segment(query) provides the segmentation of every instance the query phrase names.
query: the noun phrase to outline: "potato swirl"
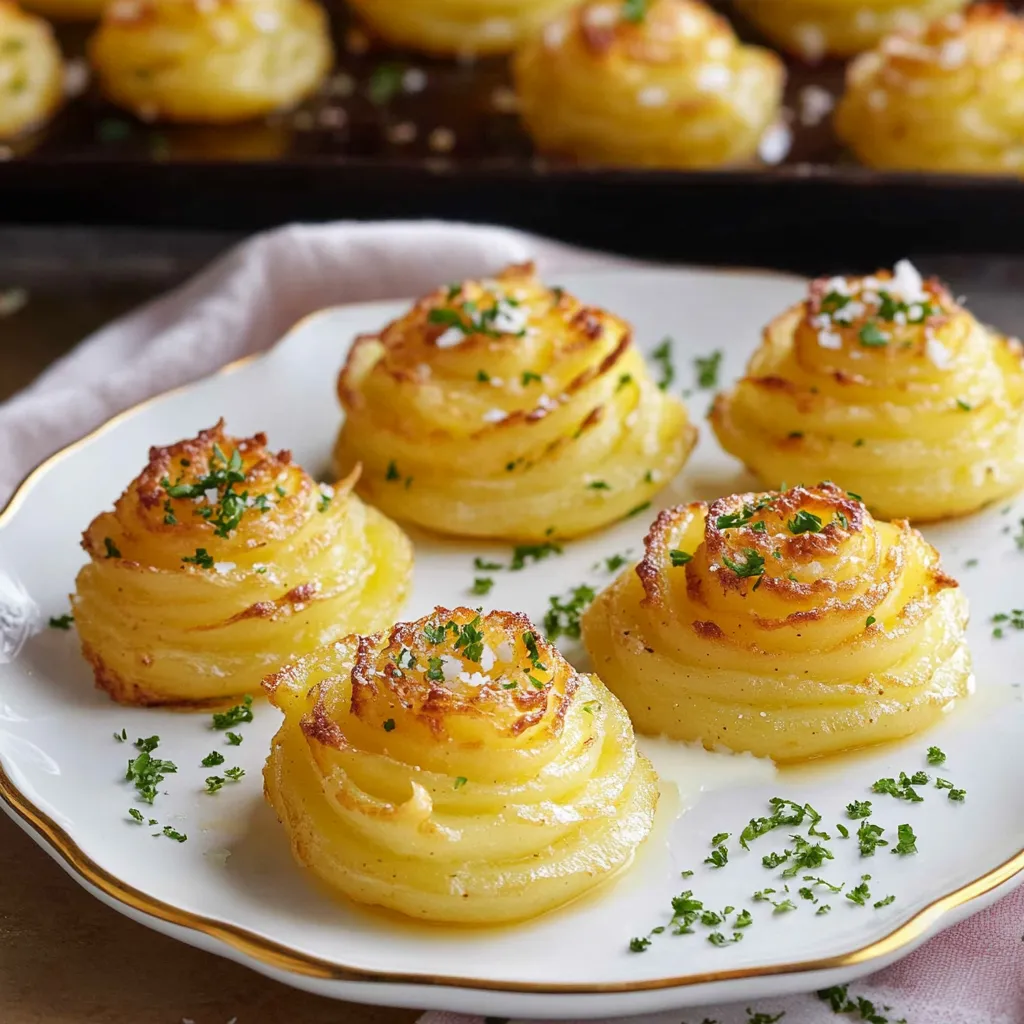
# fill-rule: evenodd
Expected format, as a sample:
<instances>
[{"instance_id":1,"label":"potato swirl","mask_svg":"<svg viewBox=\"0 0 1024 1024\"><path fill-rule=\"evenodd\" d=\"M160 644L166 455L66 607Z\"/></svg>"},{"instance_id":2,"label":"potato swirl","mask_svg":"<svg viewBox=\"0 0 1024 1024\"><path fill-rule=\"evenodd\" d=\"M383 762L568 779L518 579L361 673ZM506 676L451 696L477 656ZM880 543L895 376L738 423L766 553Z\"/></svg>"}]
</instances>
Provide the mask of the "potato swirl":
<instances>
[{"instance_id":1,"label":"potato swirl","mask_svg":"<svg viewBox=\"0 0 1024 1024\"><path fill-rule=\"evenodd\" d=\"M63 67L61 53L50 26L40 18L22 11L15 4L0 0L0 140L13 138L31 130L49 119L60 105L63 97Z\"/></svg>"},{"instance_id":2,"label":"potato swirl","mask_svg":"<svg viewBox=\"0 0 1024 1024\"><path fill-rule=\"evenodd\" d=\"M583 534L620 518L662 488L683 464L697 437L681 402L653 385L627 323L600 309L583 305L563 290L543 287L529 265L508 268L497 279L451 286L426 297L379 334L358 338L338 381L339 397L347 415L334 453L339 474L361 462L360 493L390 515L450 534L529 540Z\"/></svg>"},{"instance_id":3,"label":"potato swirl","mask_svg":"<svg viewBox=\"0 0 1024 1024\"><path fill-rule=\"evenodd\" d=\"M592 0L555 21L518 53L513 66L524 123L539 149L588 162L611 165L680 168L716 166L748 162L755 157L763 134L778 120L785 73L781 61L769 50L740 44L727 21L698 0L653 0L638 18L627 3Z\"/></svg>"},{"instance_id":4,"label":"potato swirl","mask_svg":"<svg viewBox=\"0 0 1024 1024\"><path fill-rule=\"evenodd\" d=\"M913 734L935 721L954 698L967 695L972 677L965 637L967 605L955 581L941 571L937 552L906 522L876 522L859 501L829 482L813 488L796 487L784 493L744 494L663 510L646 538L645 557L635 569L626 570L589 608L583 620L583 637L597 669L626 707L638 730L789 761L817 756Z\"/></svg>"},{"instance_id":5,"label":"potato swirl","mask_svg":"<svg viewBox=\"0 0 1024 1024\"><path fill-rule=\"evenodd\" d=\"M731 393L717 397L710 421L724 448L744 461L770 487L784 480L835 479L857 492L878 515L930 520L968 513L1024 484L1024 374L1021 345L986 328L956 302L938 280L923 281L912 265L903 260L895 270L857 279L833 278L812 282L808 298L771 322L742 379Z\"/></svg>"},{"instance_id":6,"label":"potato swirl","mask_svg":"<svg viewBox=\"0 0 1024 1024\"><path fill-rule=\"evenodd\" d=\"M560 12L575 4L579 0L415 0L350 0L351 7L362 16L374 32L392 44L440 55L463 56L507 53Z\"/></svg>"},{"instance_id":7,"label":"potato swirl","mask_svg":"<svg viewBox=\"0 0 1024 1024\"><path fill-rule=\"evenodd\" d=\"M113 0L104 7L102 23L89 42L90 56L105 96L144 119L213 124L240 122L297 104L315 91L334 61L326 14L314 0Z\"/></svg>"},{"instance_id":8,"label":"potato swirl","mask_svg":"<svg viewBox=\"0 0 1024 1024\"><path fill-rule=\"evenodd\" d=\"M90 560L79 572L72 606L85 657L93 666L97 684L119 702L141 704L214 702L255 690L264 676L293 657L356 630L369 630L394 620L408 591L412 560L411 544L395 525L350 493L356 473L333 488L317 485L285 452L271 453L262 434L240 441L225 435L223 422L191 439L150 451L149 463L116 502L113 510L99 514L82 537Z\"/></svg>"},{"instance_id":9,"label":"potato swirl","mask_svg":"<svg viewBox=\"0 0 1024 1024\"><path fill-rule=\"evenodd\" d=\"M863 163L880 168L1013 175L1024 175L1024 19L995 4L975 4L964 13L941 18L920 31L893 35L848 67L846 90L836 112L836 131Z\"/></svg>"},{"instance_id":10,"label":"potato swirl","mask_svg":"<svg viewBox=\"0 0 1024 1024\"><path fill-rule=\"evenodd\" d=\"M963 9L971 0L784 0L738 0L739 9L769 38L784 49L809 61L817 61L827 55L848 57L868 49L892 32L923 27L930 20Z\"/></svg>"},{"instance_id":11,"label":"potato swirl","mask_svg":"<svg viewBox=\"0 0 1024 1024\"><path fill-rule=\"evenodd\" d=\"M521 614L438 608L430 615L372 636L354 636L318 650L266 679L264 686L286 718L274 741L264 774L266 795L290 835L296 858L349 898L433 921L492 924L535 916L575 898L626 865L651 828L658 789L653 767L637 753L631 725L623 708L596 677L579 675Z\"/></svg>"}]
</instances>

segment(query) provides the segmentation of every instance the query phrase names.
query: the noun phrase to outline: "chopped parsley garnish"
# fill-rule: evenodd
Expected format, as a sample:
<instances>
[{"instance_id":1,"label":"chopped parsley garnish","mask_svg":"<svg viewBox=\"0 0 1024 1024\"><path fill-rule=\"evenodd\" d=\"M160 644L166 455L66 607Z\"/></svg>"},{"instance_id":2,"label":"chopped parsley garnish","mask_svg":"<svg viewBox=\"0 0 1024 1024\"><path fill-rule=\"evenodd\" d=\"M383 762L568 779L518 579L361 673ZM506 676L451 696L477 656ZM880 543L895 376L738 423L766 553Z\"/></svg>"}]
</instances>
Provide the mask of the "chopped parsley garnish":
<instances>
[{"instance_id":1,"label":"chopped parsley garnish","mask_svg":"<svg viewBox=\"0 0 1024 1024\"><path fill-rule=\"evenodd\" d=\"M573 588L568 598L563 598L556 595L549 597L549 608L544 617L544 629L548 640L553 641L562 636L579 639L581 632L581 616L596 595L595 589L585 583Z\"/></svg>"},{"instance_id":2,"label":"chopped parsley garnish","mask_svg":"<svg viewBox=\"0 0 1024 1024\"><path fill-rule=\"evenodd\" d=\"M134 745L136 749L146 753L151 753L159 744L159 737L155 735L149 737L136 739Z\"/></svg>"},{"instance_id":3,"label":"chopped parsley garnish","mask_svg":"<svg viewBox=\"0 0 1024 1024\"><path fill-rule=\"evenodd\" d=\"M113 735L114 739L119 742L125 742L127 739L127 733L126 729L122 729L120 733L114 731Z\"/></svg>"},{"instance_id":4,"label":"chopped parsley garnish","mask_svg":"<svg viewBox=\"0 0 1024 1024\"><path fill-rule=\"evenodd\" d=\"M879 909L888 905L889 905L895 901L895 895L890 895L877 901L873 904L874 909Z\"/></svg>"},{"instance_id":5,"label":"chopped parsley garnish","mask_svg":"<svg viewBox=\"0 0 1024 1024\"><path fill-rule=\"evenodd\" d=\"M742 578L753 577L760 577L764 572L765 558L753 549L744 549L744 561L740 562L734 560L727 555L723 555L722 560L726 567L733 571L735 575Z\"/></svg>"},{"instance_id":6,"label":"chopped parsley garnish","mask_svg":"<svg viewBox=\"0 0 1024 1024\"><path fill-rule=\"evenodd\" d=\"M586 486L588 490L611 490L610 484L602 480L590 481Z\"/></svg>"},{"instance_id":7,"label":"chopped parsley garnish","mask_svg":"<svg viewBox=\"0 0 1024 1024\"><path fill-rule=\"evenodd\" d=\"M190 556L183 556L180 560L184 563L195 564L198 568L211 569L214 565L214 559L205 548L197 548L194 554Z\"/></svg>"},{"instance_id":8,"label":"chopped parsley garnish","mask_svg":"<svg viewBox=\"0 0 1024 1024\"><path fill-rule=\"evenodd\" d=\"M521 378L521 383L524 388L532 382L542 382L542 376L532 371L524 371Z\"/></svg>"},{"instance_id":9,"label":"chopped parsley garnish","mask_svg":"<svg viewBox=\"0 0 1024 1024\"><path fill-rule=\"evenodd\" d=\"M946 755L938 746L930 746L927 751L927 762L931 765L938 765L943 764L946 760Z\"/></svg>"},{"instance_id":10,"label":"chopped parsley garnish","mask_svg":"<svg viewBox=\"0 0 1024 1024\"><path fill-rule=\"evenodd\" d=\"M624 555L620 554L616 554L605 558L604 562L606 571L610 573L615 571L627 564L628 558Z\"/></svg>"},{"instance_id":11,"label":"chopped parsley garnish","mask_svg":"<svg viewBox=\"0 0 1024 1024\"><path fill-rule=\"evenodd\" d=\"M383 724L383 728L385 732L391 732L396 728L396 724L394 718L390 718L385 720Z\"/></svg>"},{"instance_id":12,"label":"chopped parsley garnish","mask_svg":"<svg viewBox=\"0 0 1024 1024\"><path fill-rule=\"evenodd\" d=\"M201 765L205 767L213 767L223 763L225 759L223 754L218 751L212 751L204 757L201 762Z\"/></svg>"},{"instance_id":13,"label":"chopped parsley garnish","mask_svg":"<svg viewBox=\"0 0 1024 1024\"><path fill-rule=\"evenodd\" d=\"M754 513L754 509L750 505L745 505L741 511L721 515L716 518L716 528L720 530L742 527L750 521Z\"/></svg>"},{"instance_id":14,"label":"chopped parsley garnish","mask_svg":"<svg viewBox=\"0 0 1024 1024\"><path fill-rule=\"evenodd\" d=\"M582 711L593 716L595 709L600 710L602 705L598 700L592 700L584 703L582 707Z\"/></svg>"},{"instance_id":15,"label":"chopped parsley garnish","mask_svg":"<svg viewBox=\"0 0 1024 1024\"><path fill-rule=\"evenodd\" d=\"M917 852L916 843L916 837L912 828L909 824L900 824L897 829L897 834L898 842L893 848L891 852L902 856L915 853Z\"/></svg>"},{"instance_id":16,"label":"chopped parsley garnish","mask_svg":"<svg viewBox=\"0 0 1024 1024\"><path fill-rule=\"evenodd\" d=\"M226 733L226 737L230 745L236 746L241 745L243 738L240 734L230 731Z\"/></svg>"},{"instance_id":17,"label":"chopped parsley garnish","mask_svg":"<svg viewBox=\"0 0 1024 1024\"><path fill-rule=\"evenodd\" d=\"M822 532L823 526L821 518L816 515L805 510L798 510L793 519L787 521L787 526L791 533L795 534L812 533Z\"/></svg>"},{"instance_id":18,"label":"chopped parsley garnish","mask_svg":"<svg viewBox=\"0 0 1024 1024\"><path fill-rule=\"evenodd\" d=\"M802 837L797 835L792 835L791 839L797 845L790 864L782 873L783 877L795 877L802 870L818 868L827 860L834 859L832 852L820 844L812 844Z\"/></svg>"},{"instance_id":19,"label":"chopped parsley garnish","mask_svg":"<svg viewBox=\"0 0 1024 1024\"><path fill-rule=\"evenodd\" d=\"M133 783L138 793L138 798L144 802L152 804L157 794L157 785L164 779L165 775L177 772L177 767L173 762L152 757L152 750L157 747L158 737L152 737L145 741L137 741L136 746L143 744L140 748L141 752L138 756L128 761L125 778Z\"/></svg>"},{"instance_id":20,"label":"chopped parsley garnish","mask_svg":"<svg viewBox=\"0 0 1024 1024\"><path fill-rule=\"evenodd\" d=\"M252 707L253 699L251 695L245 694L242 704L233 707L224 712L217 712L212 714L212 728L219 730L224 730L236 725L253 721L253 714Z\"/></svg>"},{"instance_id":21,"label":"chopped parsley garnish","mask_svg":"<svg viewBox=\"0 0 1024 1024\"><path fill-rule=\"evenodd\" d=\"M651 504L651 501L645 501L633 507L625 514L624 518L631 518L650 508Z\"/></svg>"},{"instance_id":22,"label":"chopped parsley garnish","mask_svg":"<svg viewBox=\"0 0 1024 1024\"><path fill-rule=\"evenodd\" d=\"M880 329L876 323L869 321L861 327L858 336L861 345L868 347L883 347L887 345L890 339L890 335Z\"/></svg>"},{"instance_id":23,"label":"chopped parsley garnish","mask_svg":"<svg viewBox=\"0 0 1024 1024\"><path fill-rule=\"evenodd\" d=\"M666 390L675 378L675 371L672 359L672 341L671 337L666 337L658 347L652 352L652 359L660 366L661 376L656 385L662 390ZM642 20L638 18L634 20Z\"/></svg>"},{"instance_id":24,"label":"chopped parsley garnish","mask_svg":"<svg viewBox=\"0 0 1024 1024\"><path fill-rule=\"evenodd\" d=\"M646 16L649 0L623 0L621 15L622 20L637 24L642 22Z\"/></svg>"},{"instance_id":25,"label":"chopped parsley garnish","mask_svg":"<svg viewBox=\"0 0 1024 1024\"><path fill-rule=\"evenodd\" d=\"M522 338L526 332L525 327L519 330L503 329L499 324L499 318L509 318L520 304L515 299L499 298L490 308L482 309L473 301L465 301L460 310L449 308L433 308L428 315L428 322L456 329L466 336L478 335L494 338L499 338L508 335Z\"/></svg>"},{"instance_id":26,"label":"chopped parsley garnish","mask_svg":"<svg viewBox=\"0 0 1024 1024\"><path fill-rule=\"evenodd\" d=\"M110 537L104 537L104 543L106 554L106 558L121 558L121 553Z\"/></svg>"},{"instance_id":27,"label":"chopped parsley garnish","mask_svg":"<svg viewBox=\"0 0 1024 1024\"><path fill-rule=\"evenodd\" d=\"M166 499L163 506L165 514L163 520L165 525L173 526L178 524L178 521L174 512L172 504L170 499Z\"/></svg>"},{"instance_id":28,"label":"chopped parsley garnish","mask_svg":"<svg viewBox=\"0 0 1024 1024\"><path fill-rule=\"evenodd\" d=\"M616 388L616 392L617 392L632 382L633 378L631 374L626 373L620 376Z\"/></svg>"},{"instance_id":29,"label":"chopped parsley garnish","mask_svg":"<svg viewBox=\"0 0 1024 1024\"><path fill-rule=\"evenodd\" d=\"M428 667L425 673L425 678L430 681L438 682L444 680L443 665L443 659L439 656L432 656L428 658ZM393 720L391 726L394 727ZM385 727L387 730L387 723Z\"/></svg>"},{"instance_id":30,"label":"chopped parsley garnish","mask_svg":"<svg viewBox=\"0 0 1024 1024\"><path fill-rule=\"evenodd\" d=\"M489 594L494 585L494 579L490 577L476 577L470 592L475 595L485 596Z\"/></svg>"},{"instance_id":31,"label":"chopped parsley garnish","mask_svg":"<svg viewBox=\"0 0 1024 1024\"><path fill-rule=\"evenodd\" d=\"M484 572L491 571L501 571L504 567L501 563L485 560L477 556L474 560L474 569Z\"/></svg>"},{"instance_id":32,"label":"chopped parsley garnish","mask_svg":"<svg viewBox=\"0 0 1024 1024\"><path fill-rule=\"evenodd\" d=\"M723 847L716 847L704 861L705 864L709 864L714 868L722 868L728 861L728 850Z\"/></svg>"},{"instance_id":33,"label":"chopped parsley garnish","mask_svg":"<svg viewBox=\"0 0 1024 1024\"><path fill-rule=\"evenodd\" d=\"M448 625L455 634L454 647L457 651L461 651L462 655L468 660L475 662L480 662L483 652L484 638L478 627L481 621L481 617L478 613L471 622L462 626L450 621Z\"/></svg>"},{"instance_id":34,"label":"chopped parsley garnish","mask_svg":"<svg viewBox=\"0 0 1024 1024\"><path fill-rule=\"evenodd\" d=\"M455 778L453 785L453 789L457 790L467 784L468 778L460 776Z\"/></svg>"},{"instance_id":35,"label":"chopped parsley garnish","mask_svg":"<svg viewBox=\"0 0 1024 1024\"><path fill-rule=\"evenodd\" d=\"M816 916L820 916L829 913L832 909L830 905L826 904L822 904L816 911Z\"/></svg>"},{"instance_id":36,"label":"chopped parsley garnish","mask_svg":"<svg viewBox=\"0 0 1024 1024\"><path fill-rule=\"evenodd\" d=\"M321 491L317 504L317 508L318 512L323 513L329 508L334 496L324 491Z\"/></svg>"},{"instance_id":37,"label":"chopped parsley garnish","mask_svg":"<svg viewBox=\"0 0 1024 1024\"><path fill-rule=\"evenodd\" d=\"M723 844L729 839L731 834L723 832L715 835L711 841L711 846L718 846Z\"/></svg>"},{"instance_id":38,"label":"chopped parsley garnish","mask_svg":"<svg viewBox=\"0 0 1024 1024\"><path fill-rule=\"evenodd\" d=\"M526 632L522 634L522 639L532 666L535 670L546 671L546 666L541 662L538 648L536 635L532 632Z\"/></svg>"},{"instance_id":39,"label":"chopped parsley garnish","mask_svg":"<svg viewBox=\"0 0 1024 1024\"><path fill-rule=\"evenodd\" d=\"M528 561L538 562L552 555L560 555L564 552L560 545L552 541L545 541L539 544L523 545L516 546L513 551L513 557L508 569L512 571L518 571L524 569Z\"/></svg>"},{"instance_id":40,"label":"chopped parsley garnish","mask_svg":"<svg viewBox=\"0 0 1024 1024\"><path fill-rule=\"evenodd\" d=\"M678 549L671 549L669 554L672 567L680 567L691 561L693 556L688 553Z\"/></svg>"},{"instance_id":41,"label":"chopped parsley garnish","mask_svg":"<svg viewBox=\"0 0 1024 1024\"><path fill-rule=\"evenodd\" d=\"M857 836L861 857L873 856L877 847L889 845L888 841L882 839L884 828L865 820L858 828Z\"/></svg>"},{"instance_id":42,"label":"chopped parsley garnish","mask_svg":"<svg viewBox=\"0 0 1024 1024\"><path fill-rule=\"evenodd\" d=\"M870 801L855 801L848 804L846 808L848 818L853 819L859 819L869 817L872 811L872 806Z\"/></svg>"},{"instance_id":43,"label":"chopped parsley garnish","mask_svg":"<svg viewBox=\"0 0 1024 1024\"><path fill-rule=\"evenodd\" d=\"M184 843L187 839L187 835L180 833L171 826L169 825L163 827L162 832L163 835L174 840L179 843Z\"/></svg>"},{"instance_id":44,"label":"chopped parsley garnish","mask_svg":"<svg viewBox=\"0 0 1024 1024\"><path fill-rule=\"evenodd\" d=\"M855 887L846 892L845 898L855 904L864 907L871 898L870 888L867 884L871 877L870 875L863 875L860 883Z\"/></svg>"},{"instance_id":45,"label":"chopped parsley garnish","mask_svg":"<svg viewBox=\"0 0 1024 1024\"><path fill-rule=\"evenodd\" d=\"M389 62L378 65L372 72L367 87L367 95L372 103L379 106L388 103L401 89L404 70L400 64Z\"/></svg>"},{"instance_id":46,"label":"chopped parsley garnish","mask_svg":"<svg viewBox=\"0 0 1024 1024\"><path fill-rule=\"evenodd\" d=\"M396 462L392 460L388 464L385 476L385 480L391 482L396 481L401 479L401 475L397 467Z\"/></svg>"},{"instance_id":47,"label":"chopped parsley garnish","mask_svg":"<svg viewBox=\"0 0 1024 1024\"><path fill-rule=\"evenodd\" d=\"M966 790L954 788L948 792L948 800L955 802L964 802L966 795Z\"/></svg>"},{"instance_id":48,"label":"chopped parsley garnish","mask_svg":"<svg viewBox=\"0 0 1024 1024\"><path fill-rule=\"evenodd\" d=\"M972 411L974 406L963 399L957 397L956 402L959 409L963 411Z\"/></svg>"},{"instance_id":49,"label":"chopped parsley garnish","mask_svg":"<svg viewBox=\"0 0 1024 1024\"><path fill-rule=\"evenodd\" d=\"M869 627L876 623L877 620L875 616L869 615L865 621L865 628Z\"/></svg>"},{"instance_id":50,"label":"chopped parsley garnish","mask_svg":"<svg viewBox=\"0 0 1024 1024\"><path fill-rule=\"evenodd\" d=\"M890 795L896 798L916 802L920 802L924 799L913 789L913 785L923 785L928 781L928 777L923 773L917 773L912 777L908 777L905 772L901 772L899 782L891 778L883 778L876 781L872 786L873 792ZM924 774L924 782L916 781Z\"/></svg>"},{"instance_id":51,"label":"chopped parsley garnish","mask_svg":"<svg viewBox=\"0 0 1024 1024\"><path fill-rule=\"evenodd\" d=\"M1024 630L1024 609L1014 609L1009 613L1000 613L993 615L991 620L995 625L992 631L993 637L1001 639L1004 635L1003 625L1007 625L1012 628L1019 630Z\"/></svg>"},{"instance_id":52,"label":"chopped parsley garnish","mask_svg":"<svg viewBox=\"0 0 1024 1024\"><path fill-rule=\"evenodd\" d=\"M139 825L144 824L145 818L137 808L133 807L128 809L128 813Z\"/></svg>"},{"instance_id":53,"label":"chopped parsley garnish","mask_svg":"<svg viewBox=\"0 0 1024 1024\"><path fill-rule=\"evenodd\" d=\"M633 937L629 943L629 950L632 952L637 953L645 951L651 944L652 940L648 937Z\"/></svg>"},{"instance_id":54,"label":"chopped parsley garnish","mask_svg":"<svg viewBox=\"0 0 1024 1024\"><path fill-rule=\"evenodd\" d=\"M238 781L245 776L245 769L236 766L226 769L224 773L226 777L234 781Z\"/></svg>"},{"instance_id":55,"label":"chopped parsley garnish","mask_svg":"<svg viewBox=\"0 0 1024 1024\"><path fill-rule=\"evenodd\" d=\"M728 939L720 932L712 932L707 938L712 945L720 947L729 944L738 942L742 940L743 936L742 932L734 932L732 938Z\"/></svg>"},{"instance_id":56,"label":"chopped parsley garnish","mask_svg":"<svg viewBox=\"0 0 1024 1024\"><path fill-rule=\"evenodd\" d=\"M773 869L786 862L791 855L791 851L787 849L781 853L773 852L763 857L761 862L766 869Z\"/></svg>"},{"instance_id":57,"label":"chopped parsley garnish","mask_svg":"<svg viewBox=\"0 0 1024 1024\"><path fill-rule=\"evenodd\" d=\"M74 621L73 615L69 614L49 618L49 627L62 630L69 630Z\"/></svg>"},{"instance_id":58,"label":"chopped parsley garnish","mask_svg":"<svg viewBox=\"0 0 1024 1024\"><path fill-rule=\"evenodd\" d=\"M485 383L489 383L491 379L490 375L482 369L477 371L476 378L478 382Z\"/></svg>"},{"instance_id":59,"label":"chopped parsley garnish","mask_svg":"<svg viewBox=\"0 0 1024 1024\"><path fill-rule=\"evenodd\" d=\"M780 797L774 797L769 800L772 812L771 817L752 818L740 834L740 845L745 849L749 849L749 841L760 837L777 828L795 826L800 825L808 814L806 806Z\"/></svg>"},{"instance_id":60,"label":"chopped parsley garnish","mask_svg":"<svg viewBox=\"0 0 1024 1024\"><path fill-rule=\"evenodd\" d=\"M695 357L693 361L696 374L698 388L705 390L714 389L718 384L718 377L723 354L720 350L716 350L706 357Z\"/></svg>"},{"instance_id":61,"label":"chopped parsley garnish","mask_svg":"<svg viewBox=\"0 0 1024 1024\"><path fill-rule=\"evenodd\" d=\"M841 823L837 823L836 828L842 838L845 839L849 838L850 834L848 828Z\"/></svg>"},{"instance_id":62,"label":"chopped parsley garnish","mask_svg":"<svg viewBox=\"0 0 1024 1024\"><path fill-rule=\"evenodd\" d=\"M218 792L223 786L226 780L222 777L217 775L205 778L206 792L212 794Z\"/></svg>"}]
</instances>

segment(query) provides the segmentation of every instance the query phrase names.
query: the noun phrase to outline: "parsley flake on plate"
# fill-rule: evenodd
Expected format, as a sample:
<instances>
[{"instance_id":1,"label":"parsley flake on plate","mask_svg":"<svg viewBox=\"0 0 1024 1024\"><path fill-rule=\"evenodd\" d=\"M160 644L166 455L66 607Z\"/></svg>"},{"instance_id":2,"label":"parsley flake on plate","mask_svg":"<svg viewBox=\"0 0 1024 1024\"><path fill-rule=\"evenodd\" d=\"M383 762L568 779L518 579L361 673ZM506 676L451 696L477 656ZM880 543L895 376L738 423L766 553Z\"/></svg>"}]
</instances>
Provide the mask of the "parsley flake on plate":
<instances>
[{"instance_id":1,"label":"parsley flake on plate","mask_svg":"<svg viewBox=\"0 0 1024 1024\"><path fill-rule=\"evenodd\" d=\"M239 724L253 722L253 713L252 709L253 699L251 695L245 694L242 704L233 707L224 712L215 712L212 716L212 728L219 730L225 730Z\"/></svg>"}]
</instances>

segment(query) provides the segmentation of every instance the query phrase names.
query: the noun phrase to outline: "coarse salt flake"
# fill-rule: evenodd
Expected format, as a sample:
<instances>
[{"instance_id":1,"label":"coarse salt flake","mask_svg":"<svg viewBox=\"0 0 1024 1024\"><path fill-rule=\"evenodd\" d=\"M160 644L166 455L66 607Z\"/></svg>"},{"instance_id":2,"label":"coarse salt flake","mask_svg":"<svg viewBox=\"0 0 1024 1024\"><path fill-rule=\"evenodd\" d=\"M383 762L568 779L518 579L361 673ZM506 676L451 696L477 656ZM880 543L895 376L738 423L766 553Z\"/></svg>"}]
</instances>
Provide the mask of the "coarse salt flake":
<instances>
[{"instance_id":1,"label":"coarse salt flake","mask_svg":"<svg viewBox=\"0 0 1024 1024\"><path fill-rule=\"evenodd\" d=\"M792 144L792 132L788 126L780 122L769 127L761 137L758 148L758 153L763 163L775 165L782 162L788 154Z\"/></svg>"},{"instance_id":2,"label":"coarse salt flake","mask_svg":"<svg viewBox=\"0 0 1024 1024\"><path fill-rule=\"evenodd\" d=\"M213 566L214 570L219 574L224 575L236 568L236 563L228 561L223 562L215 562Z\"/></svg>"},{"instance_id":3,"label":"coarse salt flake","mask_svg":"<svg viewBox=\"0 0 1024 1024\"><path fill-rule=\"evenodd\" d=\"M503 410L499 408L492 408L483 414L483 421L490 423L497 423L501 422L507 418L507 413Z\"/></svg>"},{"instance_id":4,"label":"coarse salt flake","mask_svg":"<svg viewBox=\"0 0 1024 1024\"><path fill-rule=\"evenodd\" d=\"M927 358L937 367L941 369L945 369L949 367L952 361L952 353L939 340L932 336L929 336L926 341L925 350Z\"/></svg>"},{"instance_id":5,"label":"coarse salt flake","mask_svg":"<svg viewBox=\"0 0 1024 1024\"><path fill-rule=\"evenodd\" d=\"M821 123L833 108L835 100L832 94L828 90L816 85L808 85L799 92L799 119L801 124L805 126L815 126Z\"/></svg>"},{"instance_id":6,"label":"coarse salt flake","mask_svg":"<svg viewBox=\"0 0 1024 1024\"><path fill-rule=\"evenodd\" d=\"M459 327L451 326L436 339L434 343L436 347L444 349L456 347L466 339L466 335Z\"/></svg>"}]
</instances>

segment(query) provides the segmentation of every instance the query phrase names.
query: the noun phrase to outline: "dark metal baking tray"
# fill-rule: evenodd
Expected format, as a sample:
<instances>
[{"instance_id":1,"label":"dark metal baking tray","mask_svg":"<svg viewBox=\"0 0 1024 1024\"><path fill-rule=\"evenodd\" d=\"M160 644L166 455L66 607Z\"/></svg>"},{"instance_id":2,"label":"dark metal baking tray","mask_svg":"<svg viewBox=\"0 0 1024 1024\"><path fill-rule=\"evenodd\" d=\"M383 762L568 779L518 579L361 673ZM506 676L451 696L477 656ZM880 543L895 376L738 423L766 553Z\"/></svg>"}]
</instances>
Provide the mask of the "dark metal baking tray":
<instances>
[{"instance_id":1,"label":"dark metal baking tray","mask_svg":"<svg viewBox=\"0 0 1024 1024\"><path fill-rule=\"evenodd\" d=\"M535 155L511 108L507 62L499 58L463 64L362 46L365 39L342 11L332 12L339 66L325 89L301 109L257 123L234 127L183 127L142 124L104 103L92 89L72 100L44 132L19 144L0 163L0 223L122 225L248 231L295 220L439 217L510 224L588 245L648 256L709 263L778 266L881 264L908 252L1020 252L1024 246L1024 183L1018 179L889 174L858 167L843 153L826 120L808 125L799 117L807 85L839 93L844 69L837 62L810 67L790 62L786 106L792 112L793 146L783 162L775 166L726 171L676 172L595 169L559 164ZM67 56L81 58L86 31L77 27L59 32ZM741 36L757 38L739 21Z\"/></svg>"}]
</instances>

